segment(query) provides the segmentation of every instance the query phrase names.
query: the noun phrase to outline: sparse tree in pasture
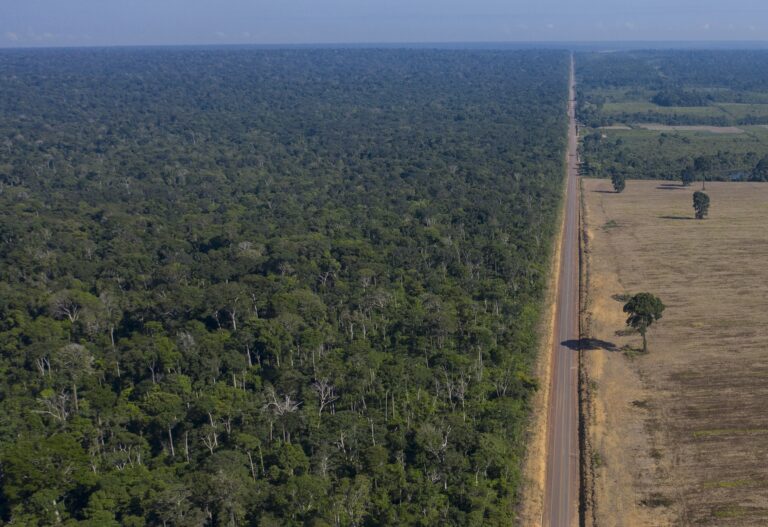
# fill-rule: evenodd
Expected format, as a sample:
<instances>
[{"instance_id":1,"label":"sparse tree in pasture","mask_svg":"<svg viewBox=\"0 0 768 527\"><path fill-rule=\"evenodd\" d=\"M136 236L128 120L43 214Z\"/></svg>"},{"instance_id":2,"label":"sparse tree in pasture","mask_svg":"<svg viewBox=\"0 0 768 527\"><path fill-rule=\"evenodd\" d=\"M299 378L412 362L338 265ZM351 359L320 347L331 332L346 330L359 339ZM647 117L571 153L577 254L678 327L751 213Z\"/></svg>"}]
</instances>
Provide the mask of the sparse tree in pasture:
<instances>
[{"instance_id":1,"label":"sparse tree in pasture","mask_svg":"<svg viewBox=\"0 0 768 527\"><path fill-rule=\"evenodd\" d=\"M692 184L695 180L695 172L689 167L687 167L680 172L680 176L683 186L688 186Z\"/></svg>"},{"instance_id":2,"label":"sparse tree in pasture","mask_svg":"<svg viewBox=\"0 0 768 527\"><path fill-rule=\"evenodd\" d=\"M623 311L629 315L626 321L627 325L637 330L642 335L643 341L643 353L647 352L647 341L646 337L647 329L651 326L654 321L661 319L665 306L659 298L650 293L638 293L630 298L630 299L624 306Z\"/></svg>"},{"instance_id":3,"label":"sparse tree in pasture","mask_svg":"<svg viewBox=\"0 0 768 527\"><path fill-rule=\"evenodd\" d=\"M618 172L613 172L611 176L612 185L616 193L620 193L624 190L626 186L625 177L624 175Z\"/></svg>"},{"instance_id":4,"label":"sparse tree in pasture","mask_svg":"<svg viewBox=\"0 0 768 527\"><path fill-rule=\"evenodd\" d=\"M701 191L696 191L693 195L693 206L695 211L695 215L696 219L703 219L708 215L708 211L710 203L710 199L708 195Z\"/></svg>"}]
</instances>

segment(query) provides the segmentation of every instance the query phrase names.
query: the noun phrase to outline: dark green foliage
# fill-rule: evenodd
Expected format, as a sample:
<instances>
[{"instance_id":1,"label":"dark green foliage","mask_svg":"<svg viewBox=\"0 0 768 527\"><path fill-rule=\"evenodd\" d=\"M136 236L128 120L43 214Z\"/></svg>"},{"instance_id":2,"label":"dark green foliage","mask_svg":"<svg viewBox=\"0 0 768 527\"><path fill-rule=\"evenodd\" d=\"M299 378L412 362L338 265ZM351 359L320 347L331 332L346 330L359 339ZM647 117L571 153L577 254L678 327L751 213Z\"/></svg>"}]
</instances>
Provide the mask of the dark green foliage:
<instances>
[{"instance_id":1,"label":"dark green foliage","mask_svg":"<svg viewBox=\"0 0 768 527\"><path fill-rule=\"evenodd\" d=\"M188 525L508 525L513 522L529 403L537 382L530 378L537 322L562 181L565 143L568 55L560 52L503 52L316 50L114 50L0 52L0 404L1 520L26 525L76 524L99 526Z\"/></svg>"},{"instance_id":2,"label":"dark green foliage","mask_svg":"<svg viewBox=\"0 0 768 527\"><path fill-rule=\"evenodd\" d=\"M654 95L651 99L652 102L660 106L667 107L679 106L684 107L706 106L711 101L712 97L708 95L699 92L680 89L675 89L665 88Z\"/></svg>"},{"instance_id":3,"label":"dark green foliage","mask_svg":"<svg viewBox=\"0 0 768 527\"><path fill-rule=\"evenodd\" d=\"M695 219L704 219L708 214L710 203L710 199L708 195L704 192L700 191L696 191L693 195L693 206L695 213Z\"/></svg>"},{"instance_id":4,"label":"dark green foliage","mask_svg":"<svg viewBox=\"0 0 768 527\"><path fill-rule=\"evenodd\" d=\"M751 173L750 177L750 181L758 181L763 182L768 181L768 154L759 161Z\"/></svg>"},{"instance_id":5,"label":"dark green foliage","mask_svg":"<svg viewBox=\"0 0 768 527\"><path fill-rule=\"evenodd\" d=\"M681 171L680 176L681 181L684 186L688 186L692 184L695 180L695 174L694 170L690 167L686 167Z\"/></svg>"},{"instance_id":6,"label":"dark green foliage","mask_svg":"<svg viewBox=\"0 0 768 527\"><path fill-rule=\"evenodd\" d=\"M647 342L646 337L647 329L652 325L654 321L661 319L665 306L659 298L649 293L639 293L632 296L628 302L623 306L623 311L629 315L627 319L626 324L630 327L637 330L643 337L643 352L647 352Z\"/></svg>"},{"instance_id":7,"label":"dark green foliage","mask_svg":"<svg viewBox=\"0 0 768 527\"><path fill-rule=\"evenodd\" d=\"M619 172L613 172L611 176L612 185L616 193L621 193L625 189L626 183L625 178L623 174Z\"/></svg>"}]
</instances>

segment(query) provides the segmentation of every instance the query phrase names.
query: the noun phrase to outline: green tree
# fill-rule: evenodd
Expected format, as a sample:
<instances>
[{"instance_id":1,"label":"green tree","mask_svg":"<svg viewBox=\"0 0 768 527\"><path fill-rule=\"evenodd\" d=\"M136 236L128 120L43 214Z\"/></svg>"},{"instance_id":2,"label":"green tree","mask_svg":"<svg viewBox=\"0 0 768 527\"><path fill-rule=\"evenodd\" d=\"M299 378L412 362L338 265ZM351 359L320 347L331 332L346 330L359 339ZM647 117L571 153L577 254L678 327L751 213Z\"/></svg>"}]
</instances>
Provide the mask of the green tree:
<instances>
[{"instance_id":1,"label":"green tree","mask_svg":"<svg viewBox=\"0 0 768 527\"><path fill-rule=\"evenodd\" d=\"M768 181L768 154L759 161L753 170L750 179L752 181L759 181L761 182Z\"/></svg>"},{"instance_id":2,"label":"green tree","mask_svg":"<svg viewBox=\"0 0 768 527\"><path fill-rule=\"evenodd\" d=\"M696 191L693 195L693 206L695 211L695 215L696 219L704 219L708 214L710 204L710 200L709 196L705 193L701 191Z\"/></svg>"},{"instance_id":3,"label":"green tree","mask_svg":"<svg viewBox=\"0 0 768 527\"><path fill-rule=\"evenodd\" d=\"M617 171L614 171L611 176L612 185L616 193L620 193L626 188L625 176L621 173Z\"/></svg>"},{"instance_id":4,"label":"green tree","mask_svg":"<svg viewBox=\"0 0 768 527\"><path fill-rule=\"evenodd\" d=\"M684 186L688 186L692 184L695 180L695 173L691 167L685 167L680 173L680 178Z\"/></svg>"},{"instance_id":5,"label":"green tree","mask_svg":"<svg viewBox=\"0 0 768 527\"><path fill-rule=\"evenodd\" d=\"M652 325L654 321L661 319L665 306L659 298L650 293L638 293L631 298L624 306L623 311L629 315L626 321L627 325L637 330L642 335L643 341L643 352L647 352L647 341L646 337L647 329Z\"/></svg>"}]
</instances>

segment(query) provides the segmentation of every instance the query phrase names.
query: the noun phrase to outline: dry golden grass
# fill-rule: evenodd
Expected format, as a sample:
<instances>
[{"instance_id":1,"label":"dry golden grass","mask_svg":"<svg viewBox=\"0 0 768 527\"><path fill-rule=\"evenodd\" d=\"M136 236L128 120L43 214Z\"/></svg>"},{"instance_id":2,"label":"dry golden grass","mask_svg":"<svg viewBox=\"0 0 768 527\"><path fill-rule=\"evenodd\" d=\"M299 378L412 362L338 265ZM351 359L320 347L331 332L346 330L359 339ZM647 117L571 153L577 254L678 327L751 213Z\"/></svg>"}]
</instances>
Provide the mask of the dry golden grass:
<instances>
[{"instance_id":1,"label":"dry golden grass","mask_svg":"<svg viewBox=\"0 0 768 527\"><path fill-rule=\"evenodd\" d=\"M693 221L692 194L699 186L684 189L657 181L629 181L623 194L610 193L610 181L584 180L588 240L589 298L587 315L591 338L606 342L588 354L588 367L594 382L595 407L590 431L595 451L597 511L600 526L721 525L768 525L768 228L768 183L711 183L706 186L712 202L709 219ZM663 318L649 330L649 355L619 351L626 346L640 348L640 336L616 336L624 327L623 302L612 299L612 295L644 291L655 293L668 305Z\"/></svg>"}]
</instances>

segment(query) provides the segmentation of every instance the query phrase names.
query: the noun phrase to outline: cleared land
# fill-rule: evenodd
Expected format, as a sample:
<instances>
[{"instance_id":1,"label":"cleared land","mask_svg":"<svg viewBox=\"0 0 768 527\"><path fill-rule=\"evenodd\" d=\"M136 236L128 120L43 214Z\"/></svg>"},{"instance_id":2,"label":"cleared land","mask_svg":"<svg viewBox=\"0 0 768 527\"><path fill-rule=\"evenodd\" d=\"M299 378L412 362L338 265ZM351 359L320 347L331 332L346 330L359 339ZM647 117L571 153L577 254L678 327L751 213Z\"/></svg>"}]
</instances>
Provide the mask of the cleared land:
<instances>
[{"instance_id":1,"label":"cleared land","mask_svg":"<svg viewBox=\"0 0 768 527\"><path fill-rule=\"evenodd\" d=\"M669 107L663 107L647 101L629 101L631 102L610 103L606 103L602 109L602 113L607 116L626 114L645 113L649 113L663 115L677 115L701 117L722 117L726 115L724 111L718 106L684 107L675 106Z\"/></svg>"},{"instance_id":2,"label":"cleared land","mask_svg":"<svg viewBox=\"0 0 768 527\"><path fill-rule=\"evenodd\" d=\"M623 194L612 194L607 180L584 180L587 240L589 299L585 321L593 349L587 356L594 402L590 427L596 471L597 517L601 526L727 525L742 526L768 525L768 311L764 306L768 295L768 185L756 183L708 183L707 190L713 201L709 220L696 221L692 219L691 195L694 189L657 181L629 181ZM662 320L649 331L649 355L625 350L641 346L640 336L619 334L625 327L620 294L649 291L659 295L668 307Z\"/></svg>"},{"instance_id":3,"label":"cleared land","mask_svg":"<svg viewBox=\"0 0 768 527\"><path fill-rule=\"evenodd\" d=\"M633 100L620 102L607 102L602 109L602 113L607 116L618 116L630 114L655 114L661 116L679 116L707 118L721 118L732 122L749 117L759 118L768 116L768 104L717 103L706 106L688 107L673 106L665 107L643 100Z\"/></svg>"},{"instance_id":4,"label":"cleared land","mask_svg":"<svg viewBox=\"0 0 768 527\"><path fill-rule=\"evenodd\" d=\"M731 126L715 126L693 125L668 125L651 123L649 124L638 124L637 126L643 129L655 131L683 131L706 132L718 134L739 134L744 133L744 130L740 128Z\"/></svg>"},{"instance_id":5,"label":"cleared land","mask_svg":"<svg viewBox=\"0 0 768 527\"><path fill-rule=\"evenodd\" d=\"M681 130L667 131L665 136L661 135L664 131L639 128L624 129L618 127L600 129L611 139L621 139L628 149L647 155L653 155L667 157L671 159L687 156L694 156L721 151L721 150L735 153L754 152L760 152L768 148L768 125L739 126L745 133L741 134L717 134L701 130Z\"/></svg>"}]
</instances>

